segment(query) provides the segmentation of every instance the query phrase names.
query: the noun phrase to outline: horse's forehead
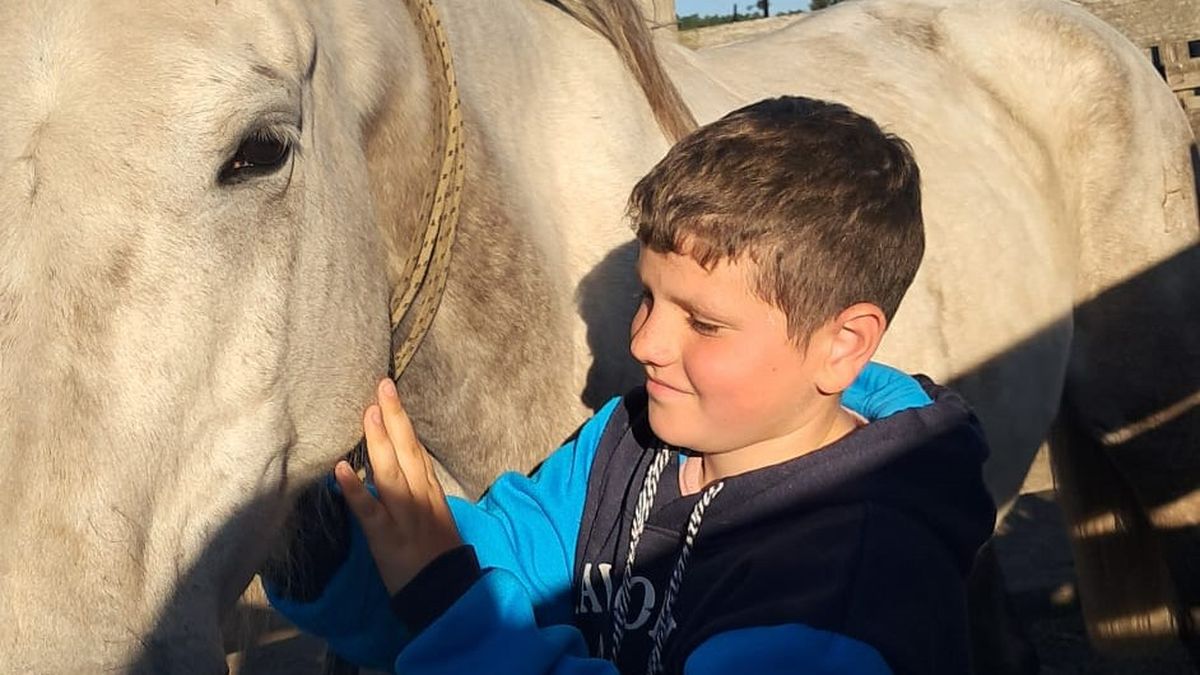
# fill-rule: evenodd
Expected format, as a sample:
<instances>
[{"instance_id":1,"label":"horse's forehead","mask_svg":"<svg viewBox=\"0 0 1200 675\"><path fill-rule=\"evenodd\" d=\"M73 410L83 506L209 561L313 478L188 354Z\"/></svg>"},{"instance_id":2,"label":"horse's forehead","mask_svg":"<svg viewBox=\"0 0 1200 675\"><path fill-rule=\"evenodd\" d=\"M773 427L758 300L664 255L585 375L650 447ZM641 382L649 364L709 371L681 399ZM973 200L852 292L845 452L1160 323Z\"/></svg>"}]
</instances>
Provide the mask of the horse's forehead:
<instances>
[{"instance_id":1,"label":"horse's forehead","mask_svg":"<svg viewBox=\"0 0 1200 675\"><path fill-rule=\"evenodd\" d=\"M229 0L181 3L162 0L95 0L91 2L13 3L22 7L0 10L0 90L7 94L0 98L0 159L23 161L42 172L82 155L100 159L137 148L137 155L147 159L186 146L211 150L239 132L240 119L256 108L275 107L295 98L295 90L316 41L302 7L290 0Z\"/></svg>"},{"instance_id":2,"label":"horse's forehead","mask_svg":"<svg viewBox=\"0 0 1200 675\"><path fill-rule=\"evenodd\" d=\"M169 91L225 82L255 68L279 72L298 71L305 66L314 41L310 20L301 4L290 0L229 0L181 3L164 0L98 0L74 3L15 3L21 6L0 14L0 86L24 98L20 107L34 112L58 104L125 99L151 108L156 100L162 102ZM133 92L146 92L152 95L128 99Z\"/></svg>"}]
</instances>

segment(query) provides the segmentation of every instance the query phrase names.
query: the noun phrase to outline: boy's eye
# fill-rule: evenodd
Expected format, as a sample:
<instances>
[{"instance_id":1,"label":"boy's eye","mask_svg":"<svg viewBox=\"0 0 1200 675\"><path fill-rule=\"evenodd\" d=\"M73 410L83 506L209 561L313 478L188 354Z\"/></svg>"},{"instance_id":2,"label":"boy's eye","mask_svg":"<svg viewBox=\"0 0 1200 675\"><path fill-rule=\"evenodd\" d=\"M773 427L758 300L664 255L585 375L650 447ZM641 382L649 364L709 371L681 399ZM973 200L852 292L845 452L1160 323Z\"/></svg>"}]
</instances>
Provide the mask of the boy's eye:
<instances>
[{"instance_id":1,"label":"boy's eye","mask_svg":"<svg viewBox=\"0 0 1200 675\"><path fill-rule=\"evenodd\" d=\"M702 335L716 335L720 330L720 326L691 318L689 322L693 330Z\"/></svg>"}]
</instances>

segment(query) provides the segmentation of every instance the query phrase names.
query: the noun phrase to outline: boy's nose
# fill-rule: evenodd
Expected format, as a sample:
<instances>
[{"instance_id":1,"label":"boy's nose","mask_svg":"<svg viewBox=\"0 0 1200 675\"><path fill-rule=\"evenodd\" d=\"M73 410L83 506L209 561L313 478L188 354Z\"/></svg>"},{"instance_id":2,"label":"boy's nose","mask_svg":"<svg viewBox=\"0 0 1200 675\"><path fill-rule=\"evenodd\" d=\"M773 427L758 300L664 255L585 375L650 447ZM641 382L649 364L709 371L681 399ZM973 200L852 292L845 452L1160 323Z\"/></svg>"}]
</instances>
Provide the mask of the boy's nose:
<instances>
[{"instance_id":1,"label":"boy's nose","mask_svg":"<svg viewBox=\"0 0 1200 675\"><path fill-rule=\"evenodd\" d=\"M670 364L674 360L673 355L675 351L674 342L671 338L669 329L655 312L650 312L644 318L640 315L634 319L631 332L630 350L633 357L641 364L660 366Z\"/></svg>"}]
</instances>

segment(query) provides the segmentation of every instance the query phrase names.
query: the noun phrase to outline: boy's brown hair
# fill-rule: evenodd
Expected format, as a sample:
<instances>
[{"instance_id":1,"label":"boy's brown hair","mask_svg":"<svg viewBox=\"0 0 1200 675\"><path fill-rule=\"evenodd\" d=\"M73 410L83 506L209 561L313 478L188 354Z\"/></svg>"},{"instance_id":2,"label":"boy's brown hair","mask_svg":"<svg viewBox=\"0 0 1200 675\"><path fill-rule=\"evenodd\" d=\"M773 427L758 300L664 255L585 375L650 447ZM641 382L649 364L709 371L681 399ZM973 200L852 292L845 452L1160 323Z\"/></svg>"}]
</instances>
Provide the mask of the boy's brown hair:
<instances>
[{"instance_id":1,"label":"boy's brown hair","mask_svg":"<svg viewBox=\"0 0 1200 675\"><path fill-rule=\"evenodd\" d=\"M783 97L759 102L733 112L685 137L633 188L628 211L641 243L655 252L687 254L709 270L720 261L749 256L757 267L756 294L786 313L790 337L800 342L846 307L861 301L878 305L890 322L919 266L924 248L919 172L907 142L881 130L876 123L842 105L800 97Z\"/></svg>"}]
</instances>

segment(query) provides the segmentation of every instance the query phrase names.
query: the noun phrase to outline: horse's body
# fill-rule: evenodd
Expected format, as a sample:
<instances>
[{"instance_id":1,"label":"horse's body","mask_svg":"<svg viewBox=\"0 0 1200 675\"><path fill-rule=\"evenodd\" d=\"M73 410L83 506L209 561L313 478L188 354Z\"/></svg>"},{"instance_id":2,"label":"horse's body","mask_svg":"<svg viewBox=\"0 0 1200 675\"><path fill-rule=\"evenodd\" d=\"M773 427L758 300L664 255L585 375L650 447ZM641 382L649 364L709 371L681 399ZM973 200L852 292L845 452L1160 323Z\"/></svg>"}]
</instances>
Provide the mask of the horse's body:
<instances>
[{"instance_id":1,"label":"horse's body","mask_svg":"<svg viewBox=\"0 0 1200 675\"><path fill-rule=\"evenodd\" d=\"M0 145L0 513L0 574L0 670L20 672L220 672L218 621L263 559L294 495L356 441L359 412L389 360L387 291L421 226L417 217L434 177L433 91L417 28L403 3L391 1L166 3L30 2L0 10ZM987 477L998 500L1009 501L1067 391L1076 448L1128 441L1141 461L1120 465L1157 525L1180 528L1200 522L1194 498L1178 491L1197 466L1195 410L1185 408L1197 385L1196 210L1185 120L1151 68L1117 34L1065 5L931 2L851 3L759 41L694 54L667 46L666 67L701 122L758 97L791 92L846 101L912 142L925 179L927 259L886 343L885 360L959 384L978 407L995 449ZM457 67L467 143L463 215L449 282L437 319L401 384L419 429L447 469L474 492L502 467L527 468L574 428L593 405L638 379L624 352L635 283L622 207L631 185L669 146L644 93L609 43L554 6L530 1L501 3L439 2ZM291 139L295 148L279 167L228 185L217 181L242 140L256 130ZM1139 431L1138 422L1164 410L1173 438Z\"/></svg>"}]
</instances>

